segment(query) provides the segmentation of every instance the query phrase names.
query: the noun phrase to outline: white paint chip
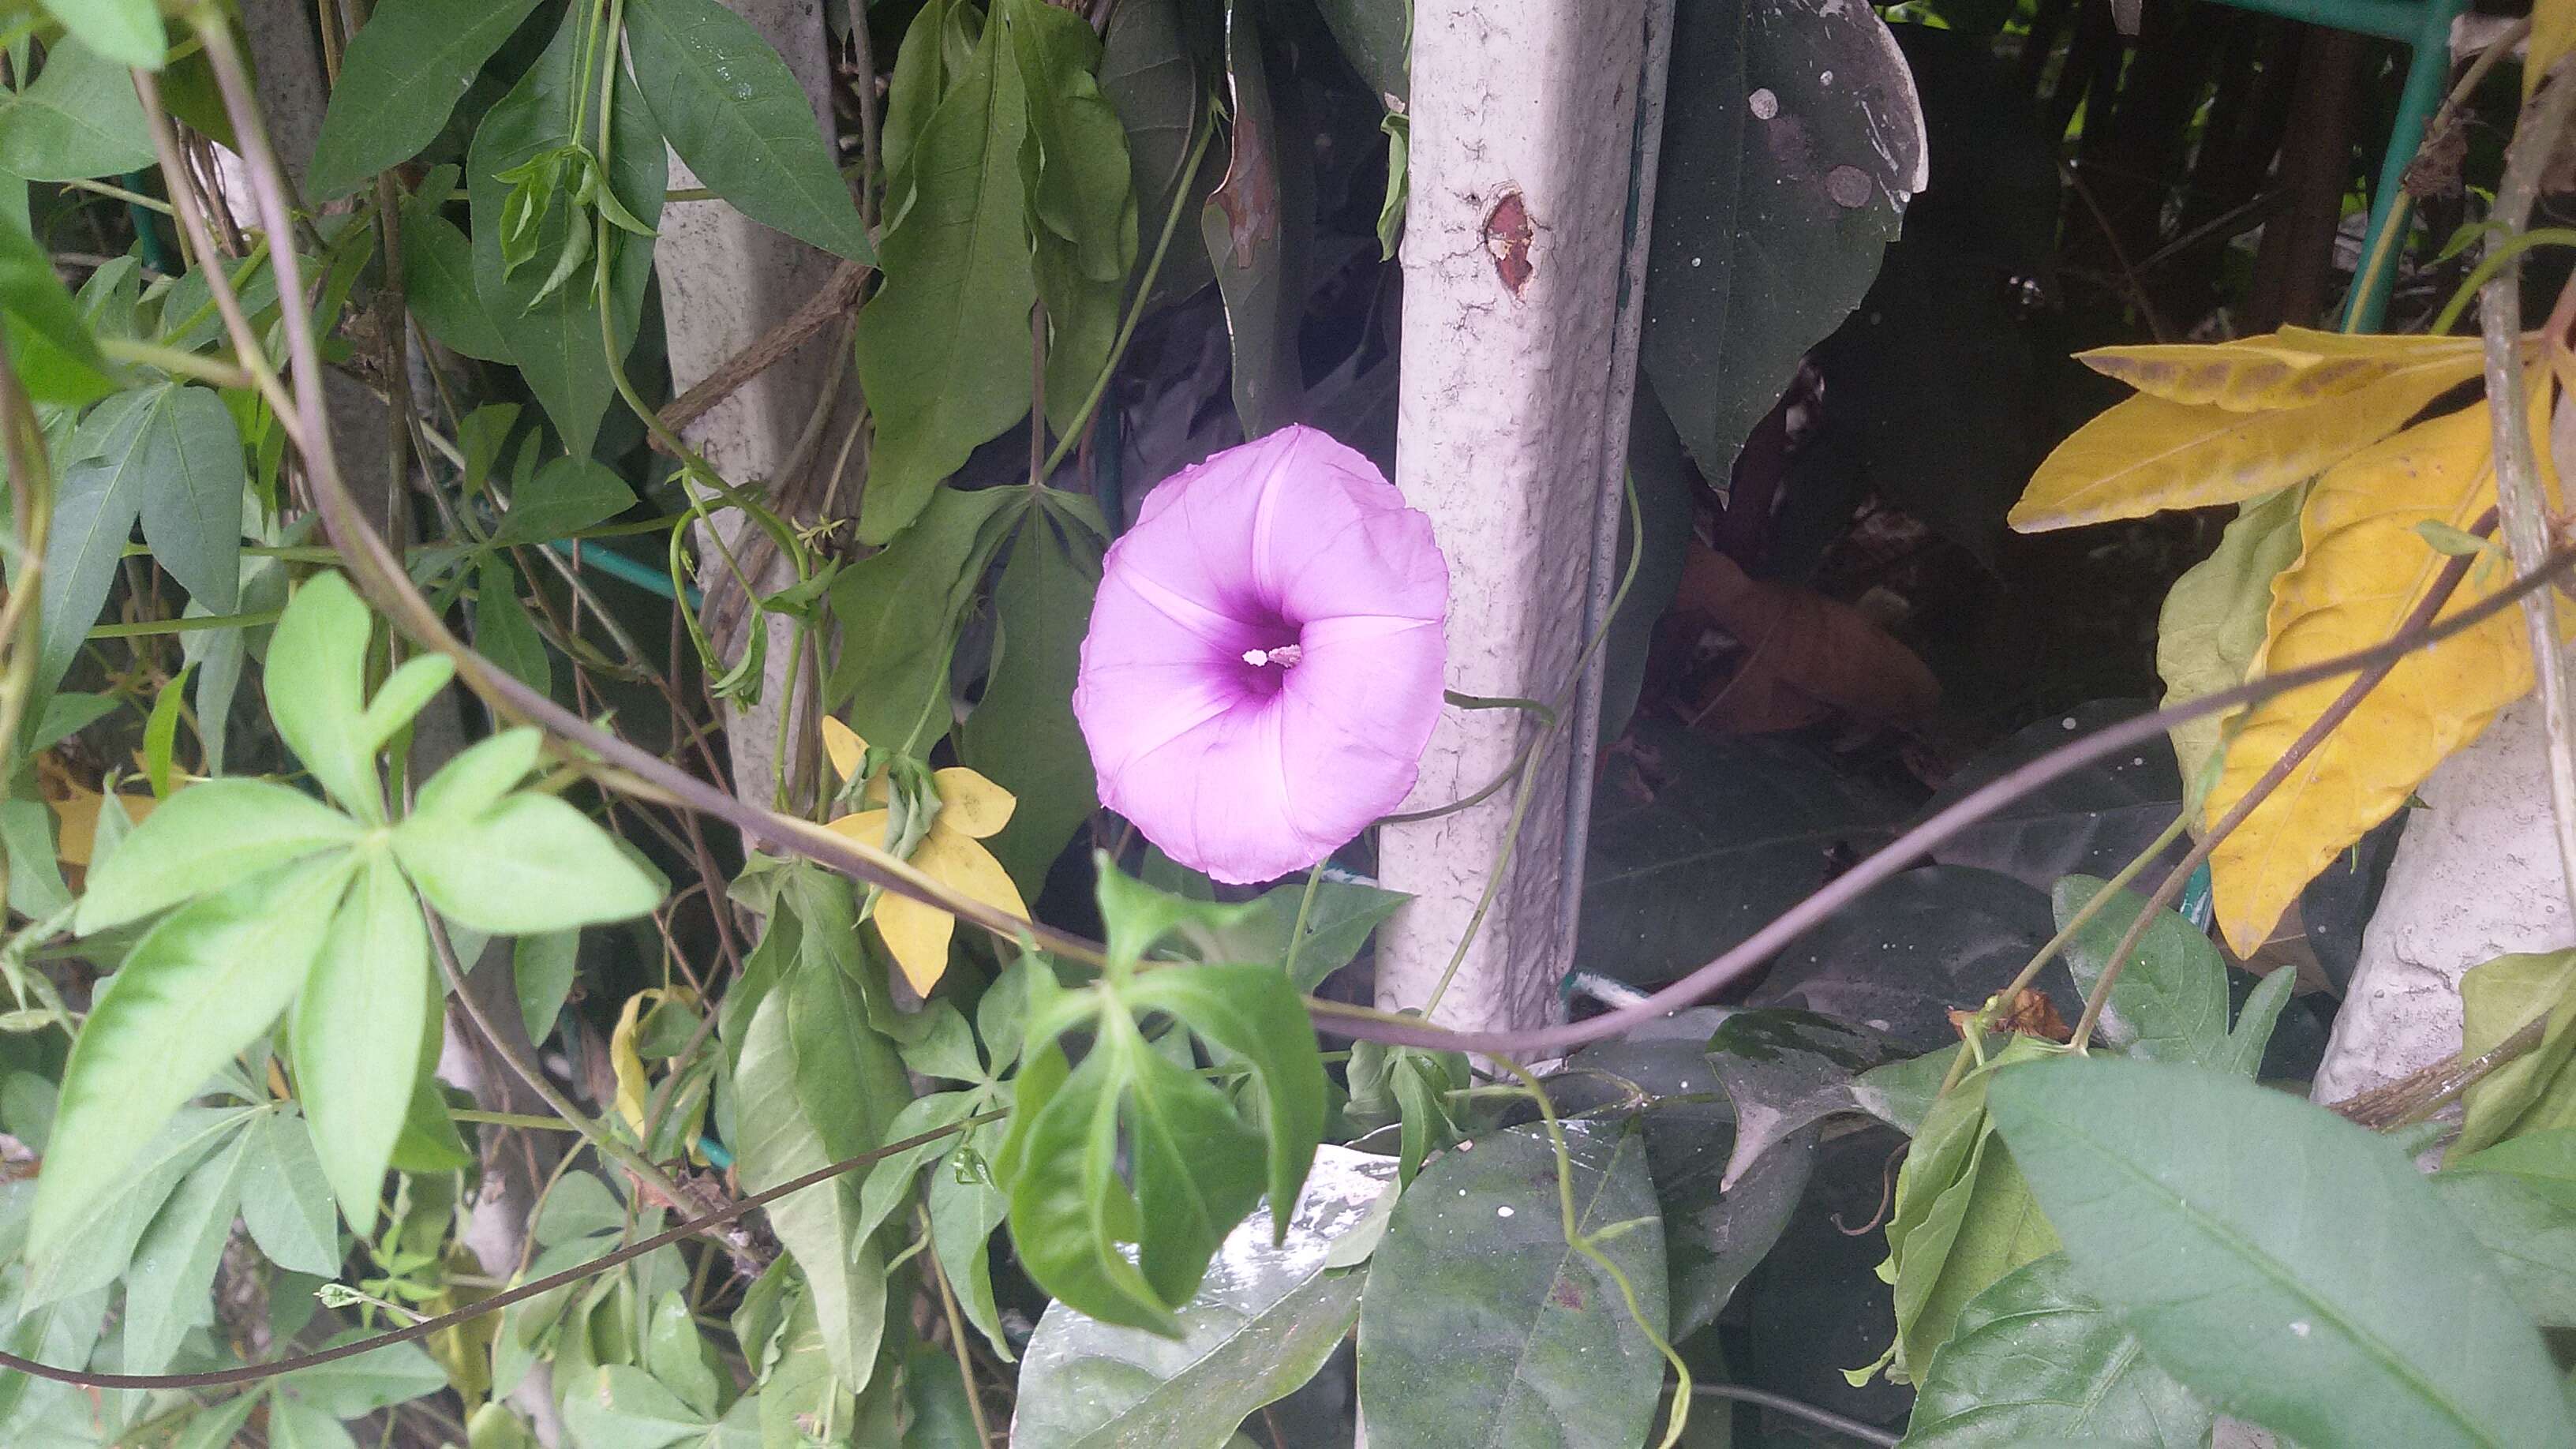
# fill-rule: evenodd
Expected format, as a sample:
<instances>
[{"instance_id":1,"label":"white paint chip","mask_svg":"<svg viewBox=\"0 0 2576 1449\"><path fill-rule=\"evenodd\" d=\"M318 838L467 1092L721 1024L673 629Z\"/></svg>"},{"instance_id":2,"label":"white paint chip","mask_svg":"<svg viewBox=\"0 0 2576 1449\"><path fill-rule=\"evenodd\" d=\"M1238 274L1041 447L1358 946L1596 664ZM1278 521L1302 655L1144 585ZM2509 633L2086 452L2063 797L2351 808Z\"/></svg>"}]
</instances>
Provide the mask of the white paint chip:
<instances>
[{"instance_id":1,"label":"white paint chip","mask_svg":"<svg viewBox=\"0 0 2576 1449\"><path fill-rule=\"evenodd\" d=\"M1748 96L1748 106L1755 119L1766 121L1774 119L1780 110L1777 95L1768 88L1757 88Z\"/></svg>"}]
</instances>

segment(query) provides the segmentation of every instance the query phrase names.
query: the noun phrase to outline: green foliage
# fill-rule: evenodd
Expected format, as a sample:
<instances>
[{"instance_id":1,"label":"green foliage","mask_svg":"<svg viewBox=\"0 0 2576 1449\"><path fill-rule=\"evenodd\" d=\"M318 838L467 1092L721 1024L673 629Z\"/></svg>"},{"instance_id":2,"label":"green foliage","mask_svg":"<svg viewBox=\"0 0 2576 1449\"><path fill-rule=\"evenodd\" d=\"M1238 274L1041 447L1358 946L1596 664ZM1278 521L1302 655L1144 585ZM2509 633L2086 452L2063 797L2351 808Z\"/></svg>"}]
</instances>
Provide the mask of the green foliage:
<instances>
[{"instance_id":1,"label":"green foliage","mask_svg":"<svg viewBox=\"0 0 2576 1449\"><path fill-rule=\"evenodd\" d=\"M385 0L350 38L323 122L308 181L311 200L325 201L344 195L415 155L437 135L486 62L536 6L536 0Z\"/></svg>"},{"instance_id":2,"label":"green foliage","mask_svg":"<svg viewBox=\"0 0 2576 1449\"><path fill-rule=\"evenodd\" d=\"M79 39L68 38L50 51L35 80L0 104L0 170L31 181L59 181L117 175L154 164L154 154L141 105L124 62L91 49Z\"/></svg>"},{"instance_id":3,"label":"green foliage","mask_svg":"<svg viewBox=\"0 0 2576 1449\"><path fill-rule=\"evenodd\" d=\"M1548 1443L1622 1444L1643 1442L1656 1407L1663 1363L1652 1342L1665 1328L1663 1225L1645 1164L1643 1136L1631 1126L1567 1126L1567 1155L1560 1160L1541 1131L1526 1126L1487 1136L1434 1162L1400 1200L1370 1266L1359 1321L1359 1394L1372 1435L1427 1448ZM1600 1251L1636 1293L1644 1321L1630 1316L1617 1280L1598 1262L1569 1250L1559 1199L1558 1173L1571 1174L1575 1230L1600 1237Z\"/></svg>"},{"instance_id":4,"label":"green foliage","mask_svg":"<svg viewBox=\"0 0 2576 1449\"><path fill-rule=\"evenodd\" d=\"M2077 1284L2116 1311L2160 1365L2216 1407L2305 1442L2561 1443L2576 1431L2539 1337L2508 1297L2494 1267L2394 1146L2312 1105L2237 1078L2160 1063L2065 1059L2002 1070L1988 1093L1997 1126L2068 1248Z\"/></svg>"},{"instance_id":5,"label":"green foliage","mask_svg":"<svg viewBox=\"0 0 2576 1449\"><path fill-rule=\"evenodd\" d=\"M2207 1443L2215 1415L2191 1391L2152 1362L2114 1316L2075 1287L2073 1268L2062 1254L2049 1254L2012 1271L1963 1307L1953 1336L1939 1348L1917 1396L1906 1438L1908 1446L2018 1446L2042 1437L2188 1449Z\"/></svg>"}]
</instances>

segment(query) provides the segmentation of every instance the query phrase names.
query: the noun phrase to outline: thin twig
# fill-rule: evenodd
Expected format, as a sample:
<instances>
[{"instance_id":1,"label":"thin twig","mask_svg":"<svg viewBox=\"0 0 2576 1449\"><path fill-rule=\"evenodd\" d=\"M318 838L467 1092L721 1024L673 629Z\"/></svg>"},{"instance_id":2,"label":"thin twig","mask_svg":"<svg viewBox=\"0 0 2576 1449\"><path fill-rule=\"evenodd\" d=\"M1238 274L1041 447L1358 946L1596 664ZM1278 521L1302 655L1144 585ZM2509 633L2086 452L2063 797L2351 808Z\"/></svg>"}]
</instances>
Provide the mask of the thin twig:
<instances>
[{"instance_id":1,"label":"thin twig","mask_svg":"<svg viewBox=\"0 0 2576 1449\"><path fill-rule=\"evenodd\" d=\"M2500 270L2481 296L2484 368L2491 409L2498 496L2506 548L2517 570L2533 569L2551 550L2550 501L2544 498L2529 421L2519 344L2522 322L2519 260ZM2553 590L2527 595L2522 606L2533 655L2546 744L2553 832L2566 890L2576 903L2576 681L2561 643ZM2562 62L2526 112L2509 147L2491 218L2501 226L2489 249L2504 247L2526 225L2545 173L2576 112L2576 75Z\"/></svg>"},{"instance_id":2,"label":"thin twig","mask_svg":"<svg viewBox=\"0 0 2576 1449\"><path fill-rule=\"evenodd\" d=\"M2458 1055L2329 1105L2332 1111L2362 1126L2386 1132L2422 1120L2496 1070L2538 1048L2546 1035L2547 1017L2536 1018L2478 1057L2464 1060Z\"/></svg>"},{"instance_id":3,"label":"thin twig","mask_svg":"<svg viewBox=\"0 0 2576 1449\"><path fill-rule=\"evenodd\" d=\"M2155 919L2180 893L2189 878L2391 673L2399 660L2392 659L2367 668L2331 701L2207 831L2165 877L2123 934L2093 986L2069 1043L2074 1050L2084 1050L2106 1006L2111 992ZM2400 633L2422 630L2437 618L2475 560L2465 555L2449 558L2401 625ZM2495 527L2496 511L2491 509L2468 530L2481 536ZM2553 591L2541 590L2534 597L2546 597Z\"/></svg>"},{"instance_id":4,"label":"thin twig","mask_svg":"<svg viewBox=\"0 0 2576 1449\"><path fill-rule=\"evenodd\" d=\"M1691 1389L1695 1395L1743 1402L1776 1411L1884 1449L1893 1449L1901 1442L1899 1436L1865 1423L1774 1392L1744 1385L1723 1383L1698 1383Z\"/></svg>"}]
</instances>

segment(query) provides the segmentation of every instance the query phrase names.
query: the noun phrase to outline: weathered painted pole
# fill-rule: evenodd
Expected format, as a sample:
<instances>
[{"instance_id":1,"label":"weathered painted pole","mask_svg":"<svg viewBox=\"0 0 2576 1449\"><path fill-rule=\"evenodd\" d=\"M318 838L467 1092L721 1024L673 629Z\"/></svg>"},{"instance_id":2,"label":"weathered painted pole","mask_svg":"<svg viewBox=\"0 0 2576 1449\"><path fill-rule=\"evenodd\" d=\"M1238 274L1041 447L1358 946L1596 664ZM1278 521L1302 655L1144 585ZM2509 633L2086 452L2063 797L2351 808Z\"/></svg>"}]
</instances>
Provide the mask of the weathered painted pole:
<instances>
[{"instance_id":1,"label":"weathered painted pole","mask_svg":"<svg viewBox=\"0 0 2576 1449\"><path fill-rule=\"evenodd\" d=\"M1557 986L1571 956L1598 701L1598 666L1577 678L1577 656L1608 603L1617 529L1673 0L1532 4L1524 0L1415 0L1410 76L1410 187L1402 261L1405 282L1397 485L1432 518L1450 567L1449 682L1456 692L1562 704L1565 719L1548 738L1524 812L1509 788L1468 810L1381 832L1383 883L1418 896L1380 935L1377 994L1382 1007L1423 1007L1439 992L1438 1020L1473 1027L1531 1026L1559 1013ZM1452 710L1432 740L1410 810L1450 802L1494 780L1540 730L1535 717L1511 709ZM1438 990L1506 852L1510 859L1444 994Z\"/></svg>"}]
</instances>

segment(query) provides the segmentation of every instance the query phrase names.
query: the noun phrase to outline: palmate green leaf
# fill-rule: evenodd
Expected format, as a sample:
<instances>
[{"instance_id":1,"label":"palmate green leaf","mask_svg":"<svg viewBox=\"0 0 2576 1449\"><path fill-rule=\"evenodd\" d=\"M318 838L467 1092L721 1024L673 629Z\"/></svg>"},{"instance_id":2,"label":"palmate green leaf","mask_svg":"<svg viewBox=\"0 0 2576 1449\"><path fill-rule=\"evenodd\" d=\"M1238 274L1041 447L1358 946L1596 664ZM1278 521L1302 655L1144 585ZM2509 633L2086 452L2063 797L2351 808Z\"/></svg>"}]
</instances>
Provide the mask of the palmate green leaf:
<instances>
[{"instance_id":1,"label":"palmate green leaf","mask_svg":"<svg viewBox=\"0 0 2576 1449\"><path fill-rule=\"evenodd\" d=\"M167 917L139 941L99 995L66 1063L52 1151L48 1155L30 1229L30 1254L39 1257L84 1227L102 1197L114 1191L132 1160L181 1104L272 1023L298 990L317 953L356 863L342 854L280 868L196 901Z\"/></svg>"},{"instance_id":2,"label":"palmate green leaf","mask_svg":"<svg viewBox=\"0 0 2576 1449\"><path fill-rule=\"evenodd\" d=\"M365 742L363 673L374 618L340 574L325 571L307 580L292 596L273 634L266 661L268 709L280 736L330 796L369 824L383 821L383 805L373 749Z\"/></svg>"},{"instance_id":3,"label":"palmate green leaf","mask_svg":"<svg viewBox=\"0 0 2576 1449\"><path fill-rule=\"evenodd\" d=\"M2576 1428L2538 1335L2508 1296L2491 1263L2394 1145L2311 1104L2234 1077L2163 1064L2094 1057L2023 1064L1998 1073L1988 1095L1994 1119L2075 1262L2078 1285L2116 1311L2162 1365L2216 1407L2307 1443L2546 1445L2576 1442Z\"/></svg>"},{"instance_id":4,"label":"palmate green leaf","mask_svg":"<svg viewBox=\"0 0 2576 1449\"><path fill-rule=\"evenodd\" d=\"M773 1229L803 1271L832 1369L845 1385L864 1391L872 1375L885 1318L886 1268L873 1239L851 1231L858 1209L858 1184L847 1175L778 1201L767 1214ZM733 1077L736 1164L746 1191L760 1191L834 1161L800 1097L796 1057L790 1041L792 1005L785 992L772 989L752 1012Z\"/></svg>"},{"instance_id":5,"label":"palmate green leaf","mask_svg":"<svg viewBox=\"0 0 2576 1449\"><path fill-rule=\"evenodd\" d=\"M1195 919L1180 924L1179 937L1193 955L1207 962L1287 962L1301 907L1305 912L1304 935L1297 939L1289 980L1299 992L1309 992L1351 962L1375 928L1413 898L1409 894L1346 878L1330 870L1317 882L1311 905L1305 903L1306 887L1302 879L1278 886L1249 902L1250 907L1226 926Z\"/></svg>"},{"instance_id":6,"label":"palmate green leaf","mask_svg":"<svg viewBox=\"0 0 2576 1449\"><path fill-rule=\"evenodd\" d=\"M1006 50L1008 26L988 22L969 60L952 78L920 134L889 174L889 224L879 243L884 284L859 314L856 337L858 372L879 424L859 529L862 542L885 544L923 512L940 480L954 472L977 446L1025 417L1030 405L1030 309L1036 300L1019 163L1028 110L1023 77ZM888 103L919 106L919 97L898 93ZM927 10L915 33L936 19Z\"/></svg>"},{"instance_id":7,"label":"palmate green leaf","mask_svg":"<svg viewBox=\"0 0 2576 1449\"><path fill-rule=\"evenodd\" d=\"M157 561L197 599L226 612L237 603L243 490L247 482L241 438L228 410L208 388L163 384L117 394L92 411L73 438L46 547L43 669L48 680L58 678L77 654L109 593L130 532L139 514Z\"/></svg>"},{"instance_id":8,"label":"palmate green leaf","mask_svg":"<svg viewBox=\"0 0 2576 1449\"><path fill-rule=\"evenodd\" d=\"M500 174L574 143L594 144L597 136L574 137L569 130L576 86L591 99L589 127L596 127L600 70L580 74L576 50L590 11L573 6L553 40L516 86L487 112L472 141L466 174L473 234L475 290L512 358L556 427L568 454L589 457L614 391L598 308L588 284L567 285L538 301L545 279L542 269L523 266L510 275L502 253L503 215L514 189ZM647 227L657 223L667 180L666 148L635 85L621 74L612 101L609 187L628 213ZM632 347L652 269L653 247L620 234L609 274L609 307L615 348L621 358ZM590 224L580 207L553 205L528 246L538 256L560 254L575 223ZM613 64L617 47L600 47Z\"/></svg>"},{"instance_id":9,"label":"palmate green leaf","mask_svg":"<svg viewBox=\"0 0 2576 1449\"><path fill-rule=\"evenodd\" d=\"M328 201L356 189L379 173L415 156L435 137L486 62L534 7L536 0L384 0L348 42L324 118L306 188L311 201Z\"/></svg>"},{"instance_id":10,"label":"palmate green leaf","mask_svg":"<svg viewBox=\"0 0 2576 1449\"><path fill-rule=\"evenodd\" d=\"M241 1215L254 1242L272 1262L289 1271L330 1279L338 1275L340 1262L335 1205L310 1133L296 1117L269 1111L245 1130L250 1143L242 1181Z\"/></svg>"},{"instance_id":11,"label":"palmate green leaf","mask_svg":"<svg viewBox=\"0 0 2576 1449\"><path fill-rule=\"evenodd\" d=\"M1297 994L1283 973L1265 963L1163 969L1142 975L1123 993L1129 1010L1166 1012L1202 1039L1250 1065L1266 1150L1267 1186L1279 1231L1284 1233L1302 1181L1323 1133L1327 1084L1313 1032Z\"/></svg>"},{"instance_id":12,"label":"palmate green leaf","mask_svg":"<svg viewBox=\"0 0 2576 1449\"><path fill-rule=\"evenodd\" d=\"M415 886L448 918L491 934L521 935L628 919L648 913L659 903L662 888L600 828L563 800L545 794L515 794L482 813L421 812L406 819L392 833L392 848Z\"/></svg>"},{"instance_id":13,"label":"palmate green leaf","mask_svg":"<svg viewBox=\"0 0 2576 1449\"><path fill-rule=\"evenodd\" d=\"M446 1388L446 1376L429 1354L415 1344L404 1343L296 1371L279 1379L283 1393L338 1419L354 1419Z\"/></svg>"},{"instance_id":14,"label":"palmate green leaf","mask_svg":"<svg viewBox=\"0 0 2576 1449\"><path fill-rule=\"evenodd\" d=\"M138 824L115 853L91 872L73 926L84 936L134 921L187 899L215 892L292 860L355 843L363 829L349 817L283 784L238 777L211 780L177 793Z\"/></svg>"},{"instance_id":15,"label":"palmate green leaf","mask_svg":"<svg viewBox=\"0 0 2576 1449\"><path fill-rule=\"evenodd\" d=\"M167 57L166 35L155 0L41 0L43 8L66 28L67 32L103 59L125 66L159 71Z\"/></svg>"},{"instance_id":16,"label":"palmate green leaf","mask_svg":"<svg viewBox=\"0 0 2576 1449\"><path fill-rule=\"evenodd\" d=\"M590 1449L656 1449L704 1438L710 1426L706 1417L684 1402L668 1387L642 1368L606 1364L596 1369L588 1381L571 1384L563 1394L565 1425L576 1443Z\"/></svg>"},{"instance_id":17,"label":"palmate green leaf","mask_svg":"<svg viewBox=\"0 0 2576 1449\"><path fill-rule=\"evenodd\" d=\"M188 1329L212 1316L209 1295L238 1204L251 1135L245 1130L182 1179L139 1241L133 1265L125 1279L122 1362L131 1372L158 1373L170 1366Z\"/></svg>"},{"instance_id":18,"label":"palmate green leaf","mask_svg":"<svg viewBox=\"0 0 2576 1449\"><path fill-rule=\"evenodd\" d=\"M1026 491L1009 487L966 491L943 487L933 493L914 522L883 549L842 569L827 596L844 644L824 689L827 707L844 713L851 729L874 746L927 753L948 730L951 651L959 616L994 554L1026 506Z\"/></svg>"},{"instance_id":19,"label":"palmate green leaf","mask_svg":"<svg viewBox=\"0 0 2576 1449\"><path fill-rule=\"evenodd\" d=\"M1025 1270L1051 1296L1103 1321L1169 1336L1178 1333L1177 1320L1119 1245L1138 1242L1143 1224L1135 1196L1116 1175L1123 1062L1097 1045L1078 1068L1069 1068L1062 1049L1050 1043L1031 1053L1016 1079L1010 1131L992 1166L1009 1194L1011 1235Z\"/></svg>"},{"instance_id":20,"label":"palmate green leaf","mask_svg":"<svg viewBox=\"0 0 2576 1449\"><path fill-rule=\"evenodd\" d=\"M534 727L521 727L499 732L459 752L420 788L415 798L414 816L448 816L467 821L492 809L536 767L542 747L543 733Z\"/></svg>"},{"instance_id":21,"label":"palmate green leaf","mask_svg":"<svg viewBox=\"0 0 2576 1449\"><path fill-rule=\"evenodd\" d=\"M1556 1158L1542 1129L1527 1125L1486 1136L1430 1165L1401 1199L1371 1262L1359 1320L1359 1399L1373 1438L1424 1449L1482 1446L1643 1444L1655 1414L1664 1365L1647 1334L1666 1329L1666 1274L1662 1226L1640 1134L1629 1127L1568 1123L1565 1127L1579 1231L1596 1234L1616 1224L1637 1224L1597 1245L1633 1286L1646 1323L1631 1317L1615 1280L1567 1243L1560 1211Z\"/></svg>"},{"instance_id":22,"label":"palmate green leaf","mask_svg":"<svg viewBox=\"0 0 2576 1449\"><path fill-rule=\"evenodd\" d=\"M1021 1449L1103 1449L1130 1444L1183 1446L1223 1444L1247 1416L1307 1381L1357 1321L1362 1275L1335 1269L1334 1247L1364 1225L1393 1186L1389 1159L1326 1146L1291 1215L1288 1237L1274 1245L1270 1214L1259 1212L1234 1226L1219 1253L1226 1270L1212 1276L1177 1314L1183 1335L1177 1340L1094 1321L1059 1302L1049 1305L1036 1328L1020 1378L1011 1441Z\"/></svg>"},{"instance_id":23,"label":"palmate green leaf","mask_svg":"<svg viewBox=\"0 0 2576 1449\"><path fill-rule=\"evenodd\" d=\"M639 84L673 150L703 184L753 219L855 262L876 260L849 189L825 143L812 103L783 60L750 25L715 0L635 0L626 9L626 34Z\"/></svg>"},{"instance_id":24,"label":"palmate green leaf","mask_svg":"<svg viewBox=\"0 0 2576 1449\"><path fill-rule=\"evenodd\" d=\"M361 1449L356 1440L338 1419L316 1406L294 1398L280 1397L272 1402L267 1428L272 1449Z\"/></svg>"},{"instance_id":25,"label":"palmate green leaf","mask_svg":"<svg viewBox=\"0 0 2576 1449\"><path fill-rule=\"evenodd\" d=\"M2062 1254L2051 1254L2016 1269L1972 1300L1959 1315L1955 1333L1937 1352L1917 1395L1905 1442L1909 1449L1972 1449L1976 1446L2021 1446L2042 1437L2175 1449L2198 1449L2208 1443L2215 1414L2188 1389L2154 1364L2114 1316L2075 1287L2073 1268Z\"/></svg>"},{"instance_id":26,"label":"palmate green leaf","mask_svg":"<svg viewBox=\"0 0 2576 1449\"><path fill-rule=\"evenodd\" d=\"M28 1307L62 1302L109 1286L126 1272L142 1236L186 1174L253 1122L256 1114L248 1108L180 1108L132 1160L119 1188L82 1226L82 1230L42 1254L30 1250L25 1300Z\"/></svg>"},{"instance_id":27,"label":"palmate green leaf","mask_svg":"<svg viewBox=\"0 0 2576 1449\"><path fill-rule=\"evenodd\" d=\"M94 51L75 37L51 47L35 80L0 106L0 171L32 181L64 181L116 175L154 165L155 158L140 101L125 64Z\"/></svg>"},{"instance_id":28,"label":"palmate green leaf","mask_svg":"<svg viewBox=\"0 0 2576 1449\"><path fill-rule=\"evenodd\" d=\"M1018 803L1007 826L987 844L1027 898L1035 898L1052 863L1096 805L1096 775L1070 703L1102 559L1101 542L1086 531L1063 525L1045 508L1025 512L993 596L998 626L995 661L980 701L958 731L959 760L1015 796Z\"/></svg>"},{"instance_id":29,"label":"palmate green leaf","mask_svg":"<svg viewBox=\"0 0 2576 1449\"><path fill-rule=\"evenodd\" d=\"M2214 943L2178 914L2161 908L2140 940L2134 956L2115 984L2099 1024L2101 1038L2137 1057L2213 1067L2229 1054L2227 968ZM2066 947L2067 963L2079 988L2089 996L2109 963L2110 956L2146 902L2125 889L2080 929ZM2104 888L2105 881L2076 874L2060 880L2052 893L2052 905L2060 930Z\"/></svg>"},{"instance_id":30,"label":"palmate green leaf","mask_svg":"<svg viewBox=\"0 0 2576 1449\"><path fill-rule=\"evenodd\" d=\"M104 396L112 387L108 365L50 262L50 257L22 225L0 222L0 315L5 313L11 357L32 400L45 403L84 404Z\"/></svg>"},{"instance_id":31,"label":"palmate green leaf","mask_svg":"<svg viewBox=\"0 0 2576 1449\"><path fill-rule=\"evenodd\" d=\"M296 1003L292 1042L296 1082L324 1174L355 1233L371 1235L384 1176L423 1069L424 1034L433 988L427 935L418 900L388 856L372 850L335 918L319 958Z\"/></svg>"}]
</instances>

